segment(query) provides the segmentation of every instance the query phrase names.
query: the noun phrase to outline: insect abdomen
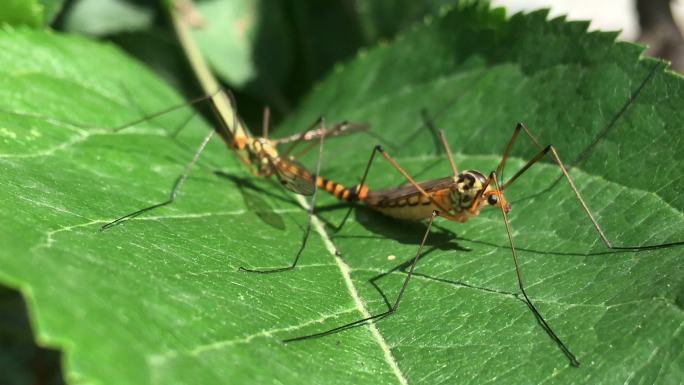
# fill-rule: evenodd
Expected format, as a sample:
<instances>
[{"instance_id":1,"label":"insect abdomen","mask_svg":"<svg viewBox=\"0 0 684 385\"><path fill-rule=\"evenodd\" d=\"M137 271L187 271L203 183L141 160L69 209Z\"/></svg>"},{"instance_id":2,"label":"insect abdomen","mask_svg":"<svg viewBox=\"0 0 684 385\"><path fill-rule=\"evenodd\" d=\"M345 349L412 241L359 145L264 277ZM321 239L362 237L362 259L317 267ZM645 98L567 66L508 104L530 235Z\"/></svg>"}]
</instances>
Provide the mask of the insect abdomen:
<instances>
[{"instance_id":1,"label":"insect abdomen","mask_svg":"<svg viewBox=\"0 0 684 385\"><path fill-rule=\"evenodd\" d=\"M348 188L341 184L321 177L318 177L316 181L319 188L323 189L337 198L343 201L353 202L354 201L363 201L366 199L368 192L368 187L364 185L359 188L356 186Z\"/></svg>"},{"instance_id":2,"label":"insect abdomen","mask_svg":"<svg viewBox=\"0 0 684 385\"><path fill-rule=\"evenodd\" d=\"M383 196L381 192L371 196L366 203L372 209L390 217L403 220L413 220L415 221L429 218L434 210L442 210L432 200L441 202L443 206L448 207L448 202L444 200L444 194L440 193L430 193L431 199L418 193L416 193L404 196L394 197Z\"/></svg>"}]
</instances>

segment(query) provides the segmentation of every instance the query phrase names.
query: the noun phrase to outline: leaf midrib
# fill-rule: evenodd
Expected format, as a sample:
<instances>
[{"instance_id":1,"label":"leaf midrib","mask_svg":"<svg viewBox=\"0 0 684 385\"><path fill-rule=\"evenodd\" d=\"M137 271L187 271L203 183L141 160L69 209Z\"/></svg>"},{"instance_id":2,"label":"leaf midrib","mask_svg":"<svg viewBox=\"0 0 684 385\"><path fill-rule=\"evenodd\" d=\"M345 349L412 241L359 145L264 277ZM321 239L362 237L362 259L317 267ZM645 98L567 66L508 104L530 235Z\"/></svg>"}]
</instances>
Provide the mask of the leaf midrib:
<instances>
[{"instance_id":1,"label":"leaf midrib","mask_svg":"<svg viewBox=\"0 0 684 385\"><path fill-rule=\"evenodd\" d=\"M358 311L366 318L370 317L371 313L365 308L363 300L350 275L351 269L336 253L335 246L325 230L324 226L316 215L312 215L311 219L313 227L322 239L326 248L333 258L352 298ZM385 360L401 385L408 385L408 381L402 371L389 346L385 341L383 336L373 321L368 326L376 342L379 346L383 353ZM309 208L308 202L301 195L297 195L296 199L301 206L308 210Z\"/></svg>"}]
</instances>

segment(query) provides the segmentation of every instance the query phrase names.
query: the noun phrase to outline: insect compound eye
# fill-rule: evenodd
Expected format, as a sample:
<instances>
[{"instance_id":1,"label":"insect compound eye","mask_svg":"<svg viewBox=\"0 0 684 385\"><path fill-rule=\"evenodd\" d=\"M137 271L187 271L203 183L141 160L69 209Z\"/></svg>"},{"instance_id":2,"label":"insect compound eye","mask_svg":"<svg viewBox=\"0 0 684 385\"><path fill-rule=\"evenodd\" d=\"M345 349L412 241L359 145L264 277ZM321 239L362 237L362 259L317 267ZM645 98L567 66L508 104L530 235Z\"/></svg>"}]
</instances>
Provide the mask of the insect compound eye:
<instances>
[{"instance_id":1,"label":"insect compound eye","mask_svg":"<svg viewBox=\"0 0 684 385\"><path fill-rule=\"evenodd\" d=\"M488 196L487 201L489 205L496 205L498 201L498 196L493 194Z\"/></svg>"}]
</instances>

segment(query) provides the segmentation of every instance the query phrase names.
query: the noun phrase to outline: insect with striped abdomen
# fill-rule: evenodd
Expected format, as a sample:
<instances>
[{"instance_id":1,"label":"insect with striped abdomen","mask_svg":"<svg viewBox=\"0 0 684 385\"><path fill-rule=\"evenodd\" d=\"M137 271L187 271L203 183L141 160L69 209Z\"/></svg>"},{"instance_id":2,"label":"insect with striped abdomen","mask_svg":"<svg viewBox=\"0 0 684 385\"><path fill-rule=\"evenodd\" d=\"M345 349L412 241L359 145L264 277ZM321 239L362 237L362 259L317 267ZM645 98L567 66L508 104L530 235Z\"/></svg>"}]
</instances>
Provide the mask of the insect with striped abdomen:
<instances>
[{"instance_id":1,"label":"insect with striped abdomen","mask_svg":"<svg viewBox=\"0 0 684 385\"><path fill-rule=\"evenodd\" d=\"M238 114L234 98L228 90L221 90L213 94L200 97L189 102L177 105L113 129L113 131L119 131L144 121L184 107L202 102L209 101L217 116L220 124L207 134L182 173L178 176L167 200L132 212L107 223L101 227L102 231L106 230L136 216L173 203L191 171L211 138L216 132L226 145L254 176L269 178L274 175L282 186L295 193L311 197L308 223L299 249L291 265L282 268L259 270L240 268L240 271L262 273L266 273L289 270L295 267L300 256L306 245L311 229L310 223L315 205L317 187L315 181L319 171L324 138L339 136L367 130L367 125L358 123L341 122L328 129L323 118L319 118L311 127L301 133L277 139L269 138L270 112L268 108L264 108L262 131L262 136L253 136ZM311 172L296 160L292 153L299 144L309 142L309 146L298 152L297 156L304 154L316 145L316 139L319 143L319 154L315 173ZM232 109L232 120L229 124L218 111L214 98L227 98ZM281 145L290 145L282 154L277 148Z\"/></svg>"},{"instance_id":2,"label":"insect with striped abdomen","mask_svg":"<svg viewBox=\"0 0 684 385\"><path fill-rule=\"evenodd\" d=\"M580 366L577 358L554 331L529 297L526 291L508 217L511 206L503 193L531 167L549 154L562 173L605 246L612 250L630 250L635 251L682 245L684 241L642 246L616 246L608 239L580 193L553 145L542 147L537 140L523 124L519 123L516 127L511 138L495 171L488 174L473 170L459 172L442 131L440 138L454 175L418 184L381 146L375 146L358 186L347 188L340 184L327 180L321 180L319 186L341 199L350 202L361 202L368 208L398 220L427 220L427 227L416 253L410 262L406 277L393 303L387 305L389 310L318 333L286 339L285 342L299 341L324 336L384 318L395 313L414 273L415 268L431 230L434 219L439 216L451 221L463 223L478 216L481 210L491 206L501 212L514 264L516 277L522 299L533 313L544 330L567 358L572 366ZM368 173L378 152L410 183L404 186L379 190L372 190L365 184ZM500 178L515 142L522 131L536 146L539 151L510 178L504 182ZM352 210L353 206L348 209L338 229L343 226Z\"/></svg>"}]
</instances>

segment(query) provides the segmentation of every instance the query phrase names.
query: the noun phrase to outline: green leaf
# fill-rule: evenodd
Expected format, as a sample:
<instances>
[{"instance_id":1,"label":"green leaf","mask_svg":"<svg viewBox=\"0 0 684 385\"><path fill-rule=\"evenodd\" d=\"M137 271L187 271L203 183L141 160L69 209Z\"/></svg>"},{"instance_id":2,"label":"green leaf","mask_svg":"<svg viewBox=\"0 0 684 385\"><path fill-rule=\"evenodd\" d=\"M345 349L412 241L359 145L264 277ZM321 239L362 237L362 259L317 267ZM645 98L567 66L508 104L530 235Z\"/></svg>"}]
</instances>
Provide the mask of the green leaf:
<instances>
[{"instance_id":1,"label":"green leaf","mask_svg":"<svg viewBox=\"0 0 684 385\"><path fill-rule=\"evenodd\" d=\"M642 252L607 253L568 186L552 162L534 166L506 192L513 205L511 223L529 296L583 365L573 369L524 304L512 294L518 291L502 218L493 209L465 224L438 221L397 314L368 327L359 327L319 339L284 345L279 340L327 329L362 317L344 279L347 274L369 312L385 311L385 301L369 279L387 273L374 282L391 302L406 275L397 268L414 255L426 226L392 221L360 207L333 241L343 256L336 260L321 235L312 236L297 271L263 276L238 273L237 267L274 267L289 264L306 224L306 213L280 187L253 177L221 144L212 142L175 204L100 233L97 228L114 217L163 200L209 127L197 120L175 140L166 135L188 117L186 110L113 134L106 129L178 102L179 97L113 48L77 38L27 31L5 32L0 36L0 97L3 102L0 117L0 200L7 202L1 222L0 281L21 290L29 304L38 341L65 350L65 373L71 382L132 383L470 383L676 383L682 376L684 277L681 247ZM545 19L544 12L511 17L482 7L465 7L450 12L400 36L396 42L366 51L322 82L277 133L299 132L321 114L330 122L345 119L372 123L373 131L395 145L385 147L419 180L448 175L450 169L423 120L445 130L460 169L493 170L517 121L524 121L543 143L554 143L598 220L616 245L650 244L684 239L683 205L677 186L681 178L682 77L664 71L661 62L639 58L641 48L613 41L615 34L585 33L586 24ZM322 166L327 177L355 185L375 142L362 134L328 141ZM392 187L404 181L381 157L368 178L372 188ZM507 176L534 154L534 146L521 138L507 167ZM335 224L345 212L332 198L321 196L319 216Z\"/></svg>"},{"instance_id":2,"label":"green leaf","mask_svg":"<svg viewBox=\"0 0 684 385\"><path fill-rule=\"evenodd\" d=\"M4 24L15 25L25 25L35 27L42 25L42 13L38 2L30 0L10 0L6 3L5 3L0 11L0 22Z\"/></svg>"},{"instance_id":3,"label":"green leaf","mask_svg":"<svg viewBox=\"0 0 684 385\"><path fill-rule=\"evenodd\" d=\"M378 0L364 0L357 2L359 19L366 41L374 42L383 39L389 39L393 37L398 33L425 17L438 14L440 10L454 4L455 0L433 0L417 2L416 1ZM461 4L466 2L461 0Z\"/></svg>"},{"instance_id":4,"label":"green leaf","mask_svg":"<svg viewBox=\"0 0 684 385\"><path fill-rule=\"evenodd\" d=\"M361 341L357 346L375 354L360 359L352 350L340 355L336 346L310 352L305 346L288 348L269 335L298 330L294 320L299 313L326 319L328 301L311 304L306 297L292 298L292 293L263 283L260 277L237 273L238 265L275 262L297 249L307 214L281 190L264 181L252 181L247 170L220 144L214 143L181 195L189 197L170 208L104 233L97 229L113 216L163 197L208 128L202 125L185 131L180 141L172 140L166 133L187 117L187 111L113 135L106 129L180 102L179 97L137 64L129 60L111 46L98 45L83 39L25 31L4 31L0 40L3 109L0 148L3 187L0 192L3 202L10 202L0 228L4 250L0 256L0 280L21 290L30 306L39 343L64 349L66 356L65 374L71 382L88 381L145 383L189 376L202 383L271 378L283 368L279 365L265 371L258 357L266 353L275 362L297 361L289 372L278 375L289 383L300 377L298 373L309 370L312 379L340 379L343 372L354 373L372 383L388 369L373 341ZM323 279L313 291L333 300L346 298L342 279L319 238L311 239L309 264ZM224 366L225 373L203 370L197 359L217 351L229 351L232 362L247 360L240 371ZM341 372L332 373L325 369L308 369L320 359L339 362ZM264 222L245 208L255 197L261 199ZM225 165L227 173L245 183L238 185L230 179L214 175L217 165ZM283 277L285 286L302 285L297 274ZM273 192L264 195L253 192L254 187ZM31 55L12 54L29 50ZM357 365L361 359L366 370Z\"/></svg>"},{"instance_id":5,"label":"green leaf","mask_svg":"<svg viewBox=\"0 0 684 385\"><path fill-rule=\"evenodd\" d=\"M172 31L159 28L153 28L145 31L119 34L107 38L128 53L144 63L150 69L179 92L183 92L187 95L194 96L200 93L194 76L185 55L179 47Z\"/></svg>"},{"instance_id":6,"label":"green leaf","mask_svg":"<svg viewBox=\"0 0 684 385\"><path fill-rule=\"evenodd\" d=\"M146 30L152 25L154 14L153 10L140 5L121 0L78 0L65 18L65 29L69 31L95 36L104 36L124 32L134 32Z\"/></svg>"},{"instance_id":7,"label":"green leaf","mask_svg":"<svg viewBox=\"0 0 684 385\"><path fill-rule=\"evenodd\" d=\"M395 44L365 53L326 80L301 106L300 112L283 125L289 134L319 115L334 119L364 120L398 146L392 152L401 164L422 180L448 175L449 167L424 124L423 110L434 127L445 129L460 169L494 170L517 121L524 121L543 144L554 143L564 162L575 167L571 174L605 232L616 245L654 244L684 240L683 200L676 187L682 179L681 161L682 77L663 71L662 63L639 58L641 47L613 42L615 33L585 33L586 23L567 23L560 19L545 21L546 12L514 16L507 21L502 12L470 7L452 12L400 37ZM534 167L506 192L512 204L511 222L528 293L555 330L582 362L582 369L571 368L522 302L505 293L518 293L511 256L499 212L489 212L465 225L441 222L432 236L428 255L417 267L420 276L412 282L397 314L377 325L409 382L440 383L481 383L505 377L505 383L540 383L552 378L559 383L675 383L683 371L680 350L684 325L684 264L681 247L647 252L608 253L556 165L547 163ZM413 256L424 230L423 226L407 226L359 209L356 222L333 239L352 269L354 281L371 309L377 312L387 309L370 280ZM349 138L348 151L333 151L322 161L327 174L354 185L367 159L357 151L364 146L370 156L367 138ZM369 174L371 189L402 184L403 178L384 162ZM521 138L507 169L511 173L537 152L530 142ZM395 272L376 281L392 302L405 275ZM323 214L334 223L342 213ZM387 260L390 255L398 256L400 263Z\"/></svg>"},{"instance_id":8,"label":"green leaf","mask_svg":"<svg viewBox=\"0 0 684 385\"><path fill-rule=\"evenodd\" d=\"M251 82L257 82L253 88L260 93L273 92L273 88L282 86L286 76L292 69L292 43L288 38L290 34L285 22L282 4L278 1L265 1L251 0L242 2L220 1L205 1L197 4L197 10L203 17L204 25L196 29L194 35L212 67L223 80L237 88L243 89ZM268 57L260 57L257 49L268 52ZM269 71L257 72L265 64L269 64Z\"/></svg>"},{"instance_id":9,"label":"green leaf","mask_svg":"<svg viewBox=\"0 0 684 385\"><path fill-rule=\"evenodd\" d=\"M204 25L195 29L194 35L205 57L219 78L236 89L242 91L274 107L275 112L289 111L294 103L308 88L312 82L320 78L337 62L351 56L363 43L359 27L355 21L356 14L346 1L311 2L293 1L271 1L254 0L238 2L223 0L210 0L196 3L196 10L203 16Z\"/></svg>"},{"instance_id":10,"label":"green leaf","mask_svg":"<svg viewBox=\"0 0 684 385\"><path fill-rule=\"evenodd\" d=\"M0 11L0 25L5 24L16 26L21 26L40 27L44 24L49 24L56 16L59 12L63 4L63 0L5 0Z\"/></svg>"},{"instance_id":11,"label":"green leaf","mask_svg":"<svg viewBox=\"0 0 684 385\"><path fill-rule=\"evenodd\" d=\"M61 10L64 4L65 0L39 0L39 3L42 4L45 17L44 16L44 21L49 24L55 19Z\"/></svg>"},{"instance_id":12,"label":"green leaf","mask_svg":"<svg viewBox=\"0 0 684 385\"><path fill-rule=\"evenodd\" d=\"M202 15L204 23L196 28L194 34L204 55L217 75L234 89L240 90L275 108L276 112L288 111L309 88L312 82L319 81L334 65L351 57L362 47L372 45L382 39L391 39L401 30L429 15L435 15L446 3L453 4L455 0L433 0L426 2L404 1L359 1L352 3L345 0L329 0L324 3L313 1L271 0L267 1L255 0L237 2L226 0L208 0L196 2L195 11Z\"/></svg>"}]
</instances>

